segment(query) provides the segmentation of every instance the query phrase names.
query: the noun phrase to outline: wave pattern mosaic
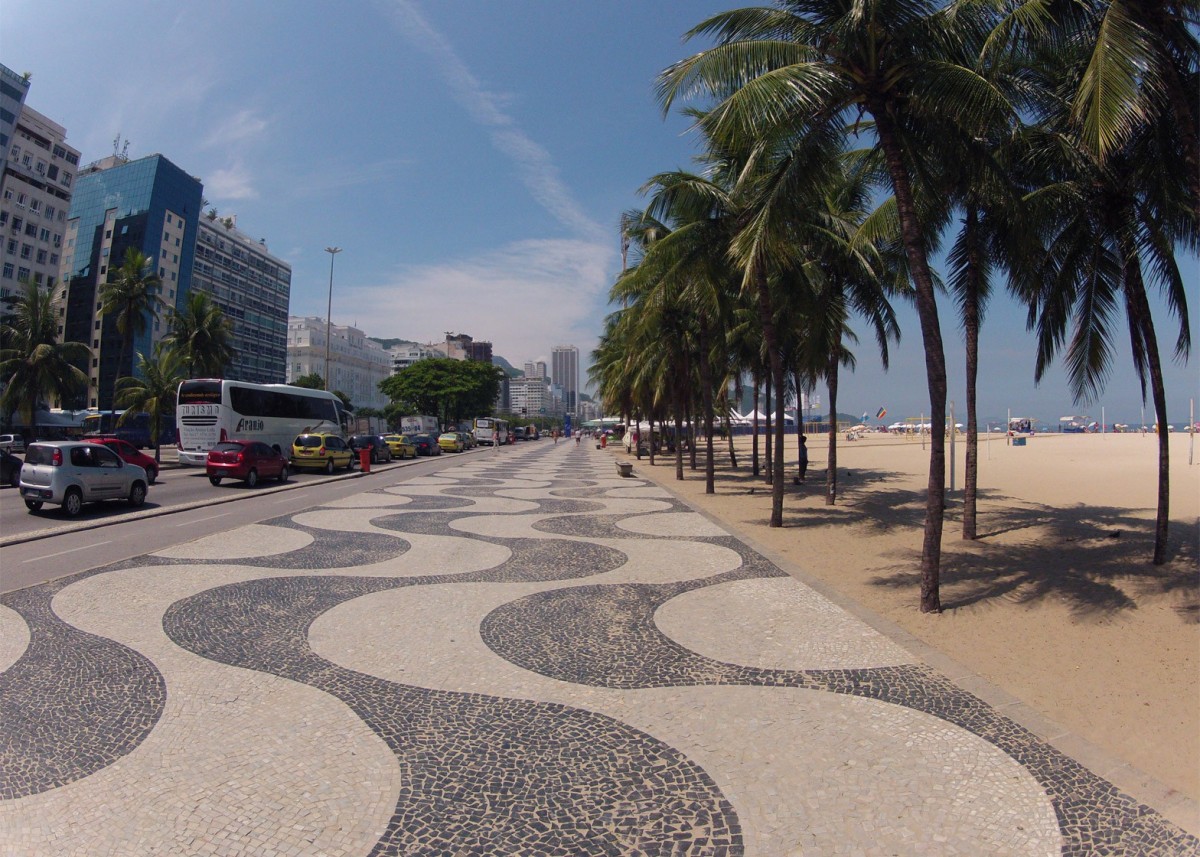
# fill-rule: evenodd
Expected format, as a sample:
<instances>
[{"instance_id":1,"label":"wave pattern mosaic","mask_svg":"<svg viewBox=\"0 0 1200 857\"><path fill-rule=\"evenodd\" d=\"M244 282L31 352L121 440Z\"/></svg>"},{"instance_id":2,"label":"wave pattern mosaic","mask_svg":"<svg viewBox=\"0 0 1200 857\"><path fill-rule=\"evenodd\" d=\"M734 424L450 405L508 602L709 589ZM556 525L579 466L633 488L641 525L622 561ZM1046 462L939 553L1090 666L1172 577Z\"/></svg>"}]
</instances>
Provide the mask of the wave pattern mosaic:
<instances>
[{"instance_id":1,"label":"wave pattern mosaic","mask_svg":"<svg viewBox=\"0 0 1200 857\"><path fill-rule=\"evenodd\" d=\"M1193 854L1198 841L935 672L652 484L612 477L610 457L576 445L542 443L478 455L433 475L4 596L0 604L0 850L15 854L766 855L864 853L947 854Z\"/></svg>"}]
</instances>

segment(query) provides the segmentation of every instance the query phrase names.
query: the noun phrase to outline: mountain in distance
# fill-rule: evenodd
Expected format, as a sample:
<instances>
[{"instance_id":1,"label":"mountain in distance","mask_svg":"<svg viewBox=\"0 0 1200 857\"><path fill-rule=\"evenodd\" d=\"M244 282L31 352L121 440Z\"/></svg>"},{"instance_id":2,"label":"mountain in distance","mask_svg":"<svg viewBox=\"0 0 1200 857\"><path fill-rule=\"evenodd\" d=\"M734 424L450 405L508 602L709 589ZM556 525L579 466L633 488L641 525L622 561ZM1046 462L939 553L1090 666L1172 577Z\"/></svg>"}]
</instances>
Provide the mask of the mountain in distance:
<instances>
[{"instance_id":1,"label":"mountain in distance","mask_svg":"<svg viewBox=\"0 0 1200 857\"><path fill-rule=\"evenodd\" d=\"M401 344L417 344L414 340L410 340L402 338L393 338L387 339L375 337L368 337L366 338L378 343L386 350Z\"/></svg>"},{"instance_id":2,"label":"mountain in distance","mask_svg":"<svg viewBox=\"0 0 1200 857\"><path fill-rule=\"evenodd\" d=\"M492 361L493 365L499 366L506 374L510 378L522 377L524 374L523 370L519 370L513 367L504 357L493 354Z\"/></svg>"}]
</instances>

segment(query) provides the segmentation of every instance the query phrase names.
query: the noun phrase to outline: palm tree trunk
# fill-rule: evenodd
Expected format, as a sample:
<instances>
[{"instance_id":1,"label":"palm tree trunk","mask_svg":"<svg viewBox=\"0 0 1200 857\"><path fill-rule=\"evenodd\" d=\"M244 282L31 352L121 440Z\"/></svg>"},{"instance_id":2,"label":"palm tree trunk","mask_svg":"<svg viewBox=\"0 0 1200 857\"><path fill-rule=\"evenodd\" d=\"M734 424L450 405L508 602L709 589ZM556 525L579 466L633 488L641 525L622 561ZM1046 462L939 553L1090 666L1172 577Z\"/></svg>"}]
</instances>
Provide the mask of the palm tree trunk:
<instances>
[{"instance_id":1,"label":"palm tree trunk","mask_svg":"<svg viewBox=\"0 0 1200 857\"><path fill-rule=\"evenodd\" d=\"M784 370L771 303L767 276L760 261L757 267L756 276L758 291L758 309L764 336L764 342L768 355L771 384L775 389L779 401L783 401L782 392L784 384ZM783 508L784 490L782 460L783 451L779 443L776 443L774 462L769 468L772 487L772 509L769 526L773 528L783 527ZM768 415L768 457L770 457L771 442ZM770 394L768 389L768 404Z\"/></svg>"},{"instance_id":2,"label":"palm tree trunk","mask_svg":"<svg viewBox=\"0 0 1200 857\"><path fill-rule=\"evenodd\" d=\"M772 405L773 372L771 372L765 383L764 411L765 417L765 440L764 473L765 481L773 485L773 471L774 467L773 446L773 418Z\"/></svg>"},{"instance_id":3,"label":"palm tree trunk","mask_svg":"<svg viewBox=\"0 0 1200 857\"><path fill-rule=\"evenodd\" d=\"M1123 238L1122 245L1127 312L1136 336L1140 336L1143 345L1156 418L1159 455L1158 493L1153 564L1162 566L1167 560L1169 514L1169 441L1165 389L1155 330L1136 252L1128 238Z\"/></svg>"},{"instance_id":4,"label":"palm tree trunk","mask_svg":"<svg viewBox=\"0 0 1200 857\"><path fill-rule=\"evenodd\" d=\"M714 430L714 404L712 370L705 333L702 328L700 335L700 371L703 417L706 442L705 494L715 494L715 475L713 434ZM695 453L695 444L693 444L693 460Z\"/></svg>"},{"instance_id":5,"label":"palm tree trunk","mask_svg":"<svg viewBox=\"0 0 1200 857\"><path fill-rule=\"evenodd\" d=\"M968 248L967 285L963 300L963 313L966 354L966 386L967 430L964 483L962 539L973 540L977 538L977 488L978 466L977 388L980 317L979 309L980 271L979 249L976 242L978 226L978 212L973 206L968 208L966 225Z\"/></svg>"},{"instance_id":6,"label":"palm tree trunk","mask_svg":"<svg viewBox=\"0 0 1200 857\"><path fill-rule=\"evenodd\" d=\"M779 360L778 378L779 382L776 395L776 424L774 458L773 475L773 483L772 522L778 517L779 524L773 526L782 526L782 522L785 470L786 421L785 417L786 401L784 381L784 372L782 356ZM776 505L778 505L778 513L776 516Z\"/></svg>"},{"instance_id":7,"label":"palm tree trunk","mask_svg":"<svg viewBox=\"0 0 1200 857\"><path fill-rule=\"evenodd\" d=\"M760 387L763 380L756 372L753 376L754 387L753 394L752 435L752 477L760 477L759 440L759 424L758 417L760 405Z\"/></svg>"},{"instance_id":8,"label":"palm tree trunk","mask_svg":"<svg viewBox=\"0 0 1200 857\"><path fill-rule=\"evenodd\" d=\"M825 505L835 505L837 494L837 426L836 422L839 370L837 355L831 354L826 369L826 379L828 391L830 414L829 442Z\"/></svg>"},{"instance_id":9,"label":"palm tree trunk","mask_svg":"<svg viewBox=\"0 0 1200 857\"><path fill-rule=\"evenodd\" d=\"M674 423L675 427L675 477L677 481L683 481L684 477L683 468L683 416L684 404L682 388L683 382L681 379L676 386Z\"/></svg>"},{"instance_id":10,"label":"palm tree trunk","mask_svg":"<svg viewBox=\"0 0 1200 857\"><path fill-rule=\"evenodd\" d=\"M920 612L940 612L940 554L944 517L945 491L945 430L947 387L945 359L932 277L926 252L924 237L902 151L886 102L880 96L867 106L876 123L877 135L885 156L895 195L903 242L915 291L916 303L921 324L931 411L931 449L922 550Z\"/></svg>"},{"instance_id":11,"label":"palm tree trunk","mask_svg":"<svg viewBox=\"0 0 1200 857\"><path fill-rule=\"evenodd\" d=\"M735 449L734 432L732 422L728 415L723 420L725 426L729 453L732 469L736 470L739 466Z\"/></svg>"}]
</instances>

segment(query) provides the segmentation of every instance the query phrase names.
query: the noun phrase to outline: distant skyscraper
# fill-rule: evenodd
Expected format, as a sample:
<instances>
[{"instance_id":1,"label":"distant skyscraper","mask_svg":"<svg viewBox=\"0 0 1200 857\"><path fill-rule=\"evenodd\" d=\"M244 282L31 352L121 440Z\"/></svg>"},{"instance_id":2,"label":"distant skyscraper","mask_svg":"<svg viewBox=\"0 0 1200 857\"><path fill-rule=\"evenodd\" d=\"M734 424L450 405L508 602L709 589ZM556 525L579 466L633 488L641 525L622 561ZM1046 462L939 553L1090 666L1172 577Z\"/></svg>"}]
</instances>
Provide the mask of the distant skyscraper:
<instances>
[{"instance_id":1,"label":"distant skyscraper","mask_svg":"<svg viewBox=\"0 0 1200 857\"><path fill-rule=\"evenodd\" d=\"M235 218L205 217L200 218L196 255L191 288L206 293L221 310L231 325L234 357L225 374L225 378L258 383L283 383L287 373L287 356L291 266L270 254L264 240L256 240L237 229Z\"/></svg>"},{"instance_id":2,"label":"distant skyscraper","mask_svg":"<svg viewBox=\"0 0 1200 857\"><path fill-rule=\"evenodd\" d=\"M563 392L563 406L566 413L575 416L578 398L579 378L579 351L577 347L569 345L561 345L552 347L551 360L551 377L555 385L559 386Z\"/></svg>"},{"instance_id":3,"label":"distant skyscraper","mask_svg":"<svg viewBox=\"0 0 1200 857\"><path fill-rule=\"evenodd\" d=\"M202 198L202 183L161 155L157 154L132 161L122 155L112 155L85 167L77 174L68 220L61 269L66 291L64 340L87 343L93 350L89 367L84 367L92 382L86 395L86 406L111 409L115 379L120 375L132 374L138 352L150 356L154 345L168 330L169 310L182 307L190 286ZM138 250L150 260L162 284L159 295L166 311L133 341L133 355L123 353L123 337L117 329L115 314L101 315L98 310L98 290L118 270L129 247Z\"/></svg>"}]
</instances>

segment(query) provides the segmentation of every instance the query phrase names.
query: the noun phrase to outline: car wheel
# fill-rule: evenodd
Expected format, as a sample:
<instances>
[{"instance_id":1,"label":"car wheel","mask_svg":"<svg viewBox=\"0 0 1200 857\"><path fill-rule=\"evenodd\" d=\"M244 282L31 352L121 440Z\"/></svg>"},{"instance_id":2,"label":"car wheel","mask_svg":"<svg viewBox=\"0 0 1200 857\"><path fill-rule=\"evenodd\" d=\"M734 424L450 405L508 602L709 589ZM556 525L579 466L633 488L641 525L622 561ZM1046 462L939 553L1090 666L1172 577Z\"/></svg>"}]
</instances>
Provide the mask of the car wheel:
<instances>
[{"instance_id":1,"label":"car wheel","mask_svg":"<svg viewBox=\"0 0 1200 857\"><path fill-rule=\"evenodd\" d=\"M37 511L41 509L43 505L43 501L37 500L29 500L25 500L25 504L30 511Z\"/></svg>"},{"instance_id":2,"label":"car wheel","mask_svg":"<svg viewBox=\"0 0 1200 857\"><path fill-rule=\"evenodd\" d=\"M156 482L158 474L157 468L149 468L147 471L147 480L149 485L153 486Z\"/></svg>"},{"instance_id":3,"label":"car wheel","mask_svg":"<svg viewBox=\"0 0 1200 857\"><path fill-rule=\"evenodd\" d=\"M281 469L278 478L278 482L282 483L286 483L289 478L289 469L285 464Z\"/></svg>"},{"instance_id":4,"label":"car wheel","mask_svg":"<svg viewBox=\"0 0 1200 857\"><path fill-rule=\"evenodd\" d=\"M248 487L252 488L258 485L258 475L256 469L251 468L247 474L245 481Z\"/></svg>"},{"instance_id":5,"label":"car wheel","mask_svg":"<svg viewBox=\"0 0 1200 857\"><path fill-rule=\"evenodd\" d=\"M377 454L375 449L371 448L369 455L369 460L372 465L379 463Z\"/></svg>"},{"instance_id":6,"label":"car wheel","mask_svg":"<svg viewBox=\"0 0 1200 857\"><path fill-rule=\"evenodd\" d=\"M334 473L334 464L332 459L327 460L325 465L324 470L327 475Z\"/></svg>"},{"instance_id":7,"label":"car wheel","mask_svg":"<svg viewBox=\"0 0 1200 857\"><path fill-rule=\"evenodd\" d=\"M349 471L353 470L355 463L355 459L352 455L348 460L345 466L345 470Z\"/></svg>"},{"instance_id":8,"label":"car wheel","mask_svg":"<svg viewBox=\"0 0 1200 857\"><path fill-rule=\"evenodd\" d=\"M147 493L147 488L145 484L140 481L135 481L131 487L128 499L129 505L136 508L142 506L145 501Z\"/></svg>"},{"instance_id":9,"label":"car wheel","mask_svg":"<svg viewBox=\"0 0 1200 857\"><path fill-rule=\"evenodd\" d=\"M82 494L78 488L71 488L66 492L62 506L63 512L70 517L76 517L82 512Z\"/></svg>"},{"instance_id":10,"label":"car wheel","mask_svg":"<svg viewBox=\"0 0 1200 857\"><path fill-rule=\"evenodd\" d=\"M210 483L214 486L218 486L223 478L219 476L209 476Z\"/></svg>"}]
</instances>

